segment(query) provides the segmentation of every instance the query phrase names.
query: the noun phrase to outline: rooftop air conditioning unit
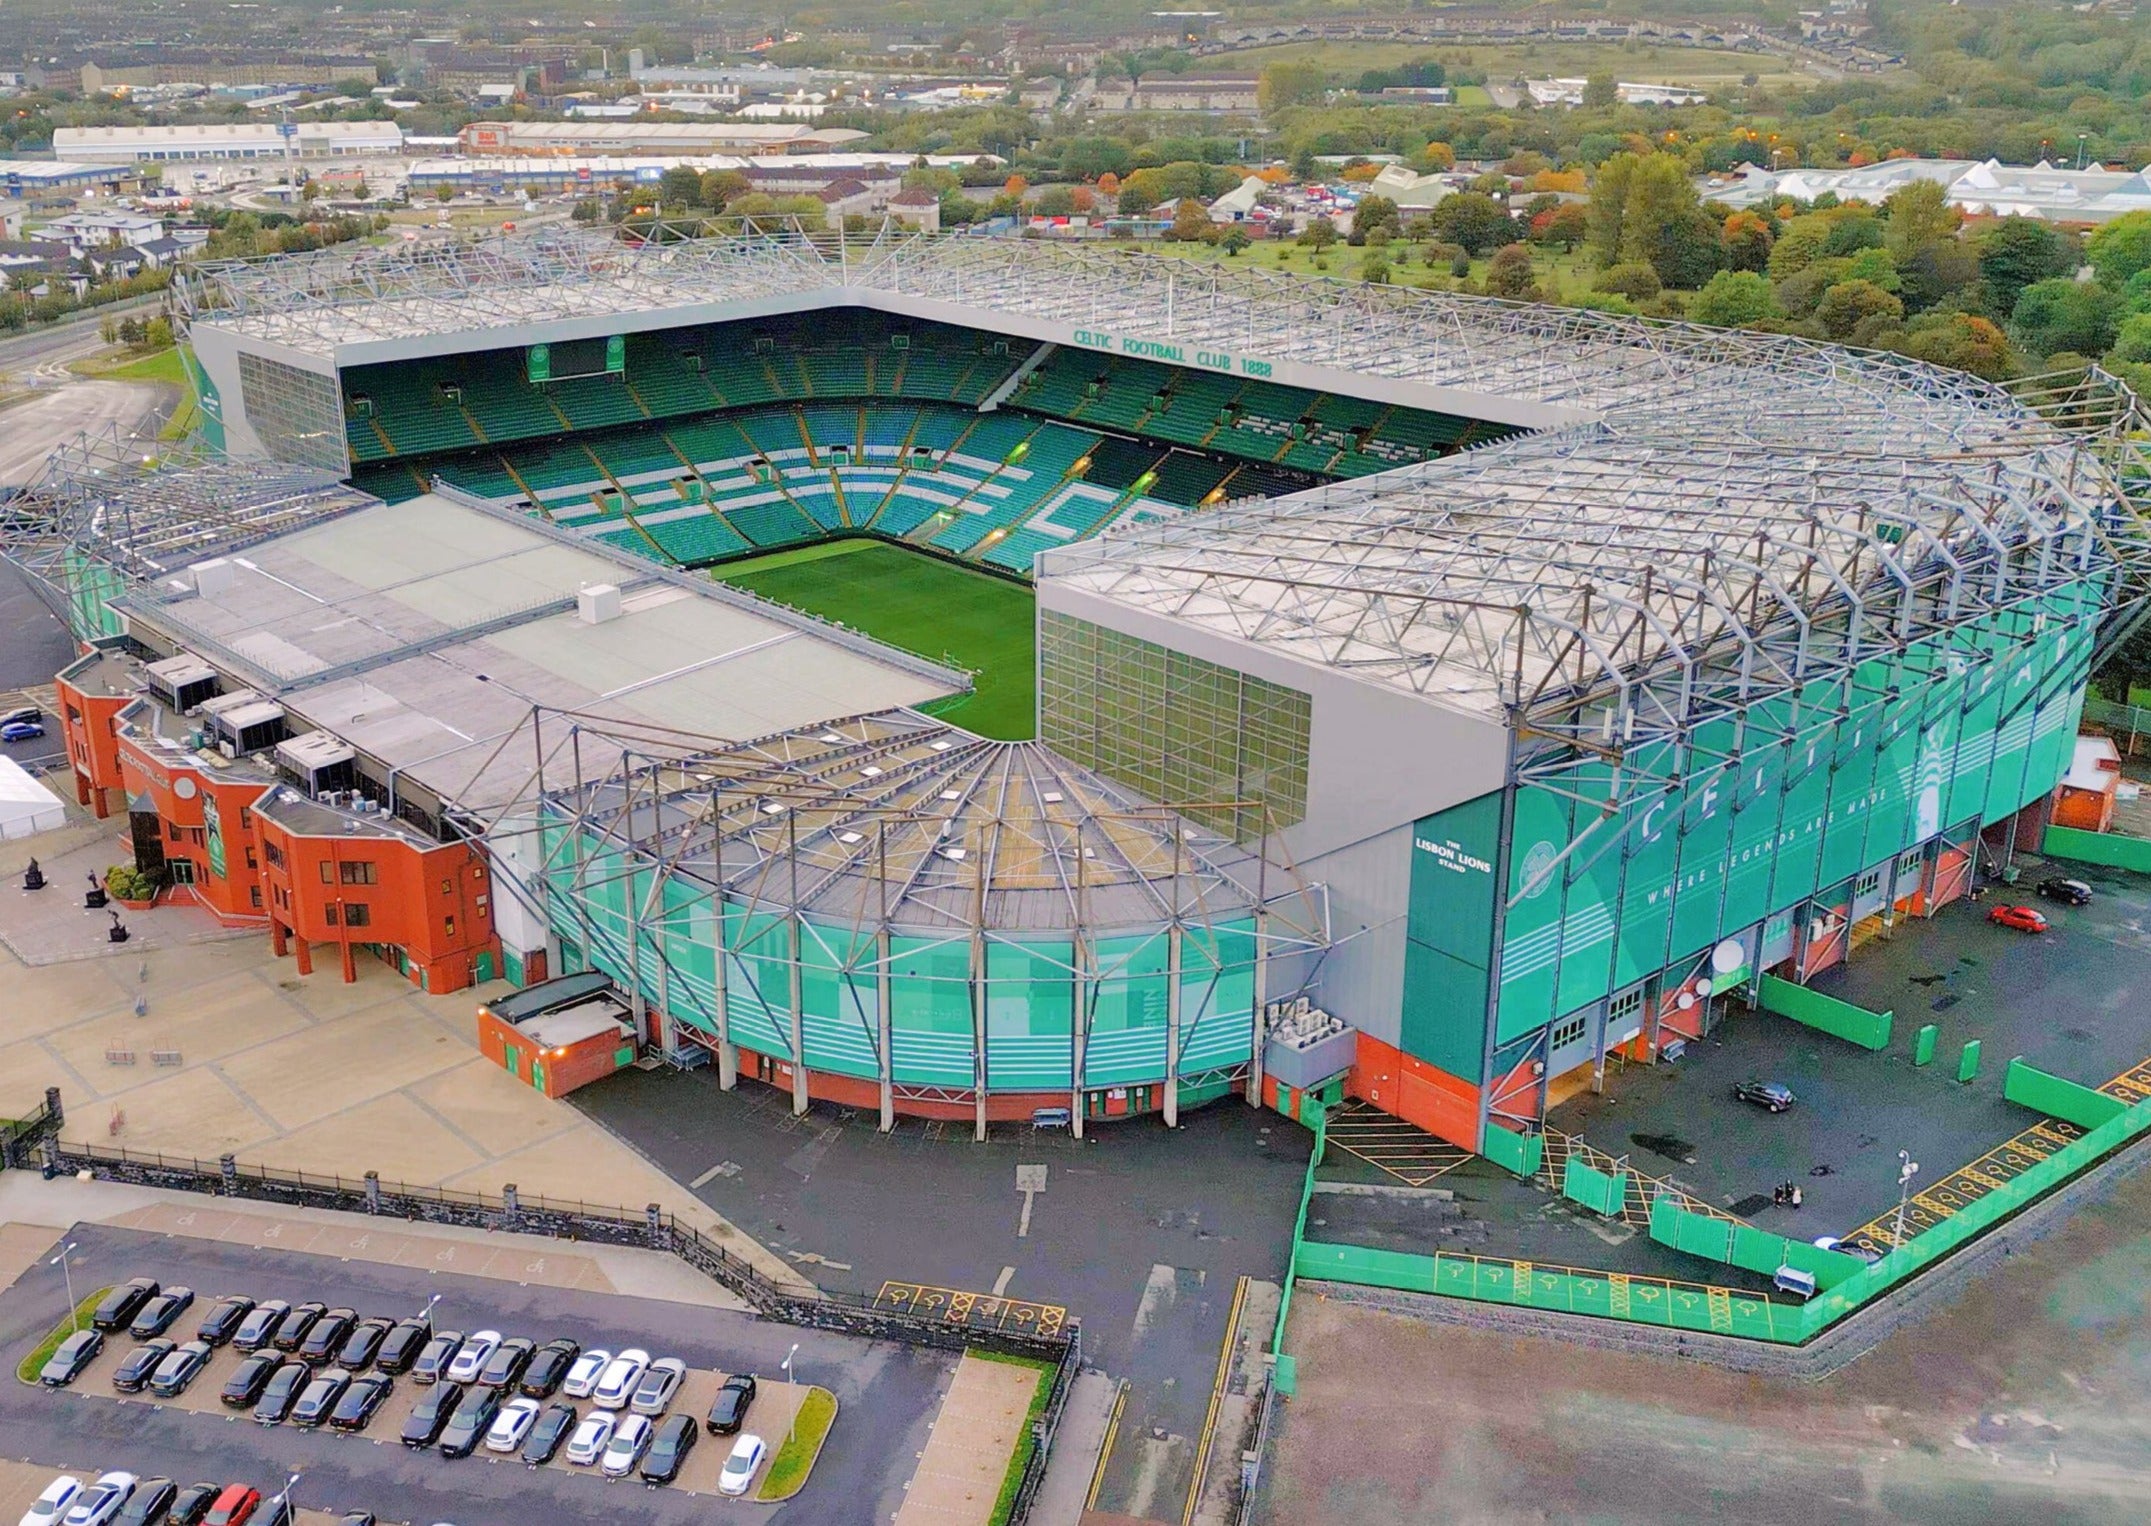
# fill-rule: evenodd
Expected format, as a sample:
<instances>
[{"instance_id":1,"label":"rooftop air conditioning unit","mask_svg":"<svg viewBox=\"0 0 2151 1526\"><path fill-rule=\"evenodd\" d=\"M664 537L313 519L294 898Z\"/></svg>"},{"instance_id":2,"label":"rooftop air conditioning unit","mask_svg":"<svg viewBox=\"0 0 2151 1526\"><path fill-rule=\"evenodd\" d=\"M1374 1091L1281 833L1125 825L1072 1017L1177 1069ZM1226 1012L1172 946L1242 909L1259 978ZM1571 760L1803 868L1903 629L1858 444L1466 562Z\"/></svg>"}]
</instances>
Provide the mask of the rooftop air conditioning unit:
<instances>
[{"instance_id":1,"label":"rooftop air conditioning unit","mask_svg":"<svg viewBox=\"0 0 2151 1526\"><path fill-rule=\"evenodd\" d=\"M611 583L579 587L577 598L579 618L586 624L595 625L618 619L622 613L622 596L619 588Z\"/></svg>"}]
</instances>

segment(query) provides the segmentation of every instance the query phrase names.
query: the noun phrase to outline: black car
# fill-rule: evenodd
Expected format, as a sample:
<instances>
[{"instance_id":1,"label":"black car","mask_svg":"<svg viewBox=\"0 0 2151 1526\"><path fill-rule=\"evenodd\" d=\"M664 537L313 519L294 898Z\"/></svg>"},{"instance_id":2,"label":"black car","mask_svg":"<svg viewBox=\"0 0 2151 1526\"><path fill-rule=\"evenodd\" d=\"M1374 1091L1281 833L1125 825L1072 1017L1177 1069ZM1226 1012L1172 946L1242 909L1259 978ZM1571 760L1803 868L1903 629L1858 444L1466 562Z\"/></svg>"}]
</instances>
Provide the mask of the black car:
<instances>
[{"instance_id":1,"label":"black car","mask_svg":"<svg viewBox=\"0 0 2151 1526\"><path fill-rule=\"evenodd\" d=\"M196 1338L214 1348L230 1343L255 1306L254 1300L242 1295L229 1295L218 1300L203 1318L196 1332Z\"/></svg>"},{"instance_id":2,"label":"black car","mask_svg":"<svg viewBox=\"0 0 2151 1526\"><path fill-rule=\"evenodd\" d=\"M393 1375L408 1372L432 1336L430 1321L421 1317L397 1321L384 1336L374 1357L374 1364L379 1371Z\"/></svg>"},{"instance_id":3,"label":"black car","mask_svg":"<svg viewBox=\"0 0 2151 1526\"><path fill-rule=\"evenodd\" d=\"M533 1423L520 1454L526 1464L535 1467L550 1461L573 1432L578 1420L577 1411L572 1404L562 1401L548 1404Z\"/></svg>"},{"instance_id":4,"label":"black car","mask_svg":"<svg viewBox=\"0 0 2151 1526\"><path fill-rule=\"evenodd\" d=\"M658 1424L653 1440L640 1468L640 1474L645 1482L652 1485L673 1483L698 1440L699 1431L691 1415L676 1414L667 1417Z\"/></svg>"},{"instance_id":5,"label":"black car","mask_svg":"<svg viewBox=\"0 0 2151 1526\"><path fill-rule=\"evenodd\" d=\"M93 1329L79 1329L68 1336L40 1370L39 1381L44 1386L57 1388L71 1384L103 1350L104 1334Z\"/></svg>"},{"instance_id":6,"label":"black car","mask_svg":"<svg viewBox=\"0 0 2151 1526\"><path fill-rule=\"evenodd\" d=\"M2062 878L2050 878L2039 882L2036 893L2042 898L2077 907L2088 905L2093 898L2093 891L2089 885L2079 880Z\"/></svg>"},{"instance_id":7,"label":"black car","mask_svg":"<svg viewBox=\"0 0 2151 1526\"><path fill-rule=\"evenodd\" d=\"M128 1353L113 1373L112 1383L117 1392L136 1393L143 1391L159 1364L176 1349L177 1343L169 1338L158 1338L138 1346Z\"/></svg>"},{"instance_id":8,"label":"black car","mask_svg":"<svg viewBox=\"0 0 2151 1526\"><path fill-rule=\"evenodd\" d=\"M535 1351L523 1371L517 1387L522 1396L543 1400L551 1397L565 1378L581 1350L578 1342L561 1337L548 1342Z\"/></svg>"},{"instance_id":9,"label":"black car","mask_svg":"<svg viewBox=\"0 0 2151 1526\"><path fill-rule=\"evenodd\" d=\"M150 1477L139 1481L125 1504L112 1521L112 1526L165 1526L170 1508L179 1493L174 1480L162 1477Z\"/></svg>"},{"instance_id":10,"label":"black car","mask_svg":"<svg viewBox=\"0 0 2151 1526\"><path fill-rule=\"evenodd\" d=\"M460 1331L439 1331L430 1336L411 1365L410 1374L416 1384L430 1384L440 1380L462 1343L463 1335Z\"/></svg>"},{"instance_id":11,"label":"black car","mask_svg":"<svg viewBox=\"0 0 2151 1526\"><path fill-rule=\"evenodd\" d=\"M232 1349L242 1352L252 1352L269 1345L282 1320L290 1311L289 1302L282 1300L271 1300L254 1306L241 1321L231 1340Z\"/></svg>"},{"instance_id":12,"label":"black car","mask_svg":"<svg viewBox=\"0 0 2151 1526\"><path fill-rule=\"evenodd\" d=\"M441 1432L438 1444L442 1456L450 1459L467 1457L483 1438L500 1406L500 1392L494 1388L475 1384L468 1389Z\"/></svg>"},{"instance_id":13,"label":"black car","mask_svg":"<svg viewBox=\"0 0 2151 1526\"><path fill-rule=\"evenodd\" d=\"M393 1388L393 1379L378 1373L367 1373L352 1379L329 1416L327 1423L333 1429L349 1432L363 1431Z\"/></svg>"},{"instance_id":14,"label":"black car","mask_svg":"<svg viewBox=\"0 0 2151 1526\"><path fill-rule=\"evenodd\" d=\"M525 1337L512 1337L502 1342L484 1364L477 1380L481 1385L498 1390L505 1390L512 1386L520 1376L534 1353L536 1343Z\"/></svg>"},{"instance_id":15,"label":"black car","mask_svg":"<svg viewBox=\"0 0 2151 1526\"><path fill-rule=\"evenodd\" d=\"M290 1414L290 1422L296 1427L311 1428L323 1425L351 1383L351 1375L339 1369L327 1368L315 1375L302 1391Z\"/></svg>"},{"instance_id":16,"label":"black car","mask_svg":"<svg viewBox=\"0 0 2151 1526\"><path fill-rule=\"evenodd\" d=\"M438 1382L422 1395L401 1430L400 1438L405 1447L422 1448L434 1443L463 1397L462 1386L448 1382Z\"/></svg>"},{"instance_id":17,"label":"black car","mask_svg":"<svg viewBox=\"0 0 2151 1526\"><path fill-rule=\"evenodd\" d=\"M151 1391L159 1397L175 1398L184 1393L206 1367L212 1354L212 1348L200 1341L190 1341L180 1346L165 1359L152 1374L149 1385Z\"/></svg>"},{"instance_id":18,"label":"black car","mask_svg":"<svg viewBox=\"0 0 2151 1526\"><path fill-rule=\"evenodd\" d=\"M129 1334L137 1340L145 1340L164 1335L172 1323L193 1304L195 1296L191 1288L176 1286L161 1291L144 1304L129 1324Z\"/></svg>"},{"instance_id":19,"label":"black car","mask_svg":"<svg viewBox=\"0 0 2151 1526\"><path fill-rule=\"evenodd\" d=\"M296 1354L303 1360L316 1364L327 1363L352 1332L357 1322L356 1312L347 1308L325 1310L310 1326L296 1349Z\"/></svg>"},{"instance_id":20,"label":"black car","mask_svg":"<svg viewBox=\"0 0 2151 1526\"><path fill-rule=\"evenodd\" d=\"M253 1418L262 1424L271 1425L282 1423L290 1413L302 1390L312 1380L312 1370L303 1362L285 1361L271 1376L253 1410Z\"/></svg>"},{"instance_id":21,"label":"black car","mask_svg":"<svg viewBox=\"0 0 2151 1526\"><path fill-rule=\"evenodd\" d=\"M1774 1113L1782 1112L1793 1106L1796 1100L1794 1093L1782 1083L1772 1082L1748 1081L1734 1084L1733 1093L1735 1098Z\"/></svg>"},{"instance_id":22,"label":"black car","mask_svg":"<svg viewBox=\"0 0 2151 1526\"><path fill-rule=\"evenodd\" d=\"M143 1277L133 1279L109 1292L90 1317L94 1329L109 1333L119 1331L127 1327L142 1307L159 1294L161 1287L154 1279Z\"/></svg>"},{"instance_id":23,"label":"black car","mask_svg":"<svg viewBox=\"0 0 2151 1526\"><path fill-rule=\"evenodd\" d=\"M284 1360L274 1351L255 1351L243 1357L226 1382L220 1394L220 1402L230 1408L247 1408L258 1402L264 1389Z\"/></svg>"},{"instance_id":24,"label":"black car","mask_svg":"<svg viewBox=\"0 0 2151 1526\"><path fill-rule=\"evenodd\" d=\"M167 1520L170 1526L200 1526L224 1486L214 1482L199 1482L180 1490L168 1511Z\"/></svg>"},{"instance_id":25,"label":"black car","mask_svg":"<svg viewBox=\"0 0 2151 1526\"><path fill-rule=\"evenodd\" d=\"M706 1421L708 1432L717 1435L732 1435L741 1430L746 1413L756 1397L757 1387L755 1376L748 1374L734 1374L726 1379L712 1402Z\"/></svg>"},{"instance_id":26,"label":"black car","mask_svg":"<svg viewBox=\"0 0 2151 1526\"><path fill-rule=\"evenodd\" d=\"M372 1365L392 1325L392 1321L378 1316L362 1320L353 1326L336 1355L334 1364L351 1372L360 1372Z\"/></svg>"},{"instance_id":27,"label":"black car","mask_svg":"<svg viewBox=\"0 0 2151 1526\"><path fill-rule=\"evenodd\" d=\"M294 1306L277 1324L271 1343L278 1349L287 1352L296 1352L314 1325L327 1311L325 1305L316 1300Z\"/></svg>"},{"instance_id":28,"label":"black car","mask_svg":"<svg viewBox=\"0 0 2151 1526\"><path fill-rule=\"evenodd\" d=\"M337 1526L377 1526L377 1518L373 1512L362 1510L353 1510L338 1518Z\"/></svg>"}]
</instances>

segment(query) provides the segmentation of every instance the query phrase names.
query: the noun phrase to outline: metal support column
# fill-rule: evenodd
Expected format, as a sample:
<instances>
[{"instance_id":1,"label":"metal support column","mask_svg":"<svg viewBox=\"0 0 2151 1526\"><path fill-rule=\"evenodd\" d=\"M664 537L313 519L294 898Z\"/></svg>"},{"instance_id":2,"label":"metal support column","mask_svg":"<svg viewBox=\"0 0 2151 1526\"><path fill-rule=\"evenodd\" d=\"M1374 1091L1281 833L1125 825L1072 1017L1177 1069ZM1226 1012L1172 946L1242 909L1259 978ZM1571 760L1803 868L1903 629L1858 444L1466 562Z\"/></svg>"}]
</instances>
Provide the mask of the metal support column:
<instances>
[{"instance_id":1,"label":"metal support column","mask_svg":"<svg viewBox=\"0 0 2151 1526\"><path fill-rule=\"evenodd\" d=\"M719 789L713 784L710 793L711 842L713 885L711 900L714 949L713 970L713 1014L717 1036L716 1047L720 1088L729 1092L737 1087L739 1066L737 1048L730 1039L728 1009L728 955L723 860L723 819Z\"/></svg>"},{"instance_id":2,"label":"metal support column","mask_svg":"<svg viewBox=\"0 0 2151 1526\"><path fill-rule=\"evenodd\" d=\"M879 1054L879 1130L884 1133L891 1132L894 1124L892 1019L891 1015L890 940L885 924L876 934L877 968L877 1031Z\"/></svg>"},{"instance_id":3,"label":"metal support column","mask_svg":"<svg viewBox=\"0 0 2151 1526\"><path fill-rule=\"evenodd\" d=\"M1178 1091L1181 1038L1181 970L1183 931L1176 919L1168 931L1167 1052L1167 1073L1163 1090L1163 1114L1166 1127L1178 1127Z\"/></svg>"}]
</instances>

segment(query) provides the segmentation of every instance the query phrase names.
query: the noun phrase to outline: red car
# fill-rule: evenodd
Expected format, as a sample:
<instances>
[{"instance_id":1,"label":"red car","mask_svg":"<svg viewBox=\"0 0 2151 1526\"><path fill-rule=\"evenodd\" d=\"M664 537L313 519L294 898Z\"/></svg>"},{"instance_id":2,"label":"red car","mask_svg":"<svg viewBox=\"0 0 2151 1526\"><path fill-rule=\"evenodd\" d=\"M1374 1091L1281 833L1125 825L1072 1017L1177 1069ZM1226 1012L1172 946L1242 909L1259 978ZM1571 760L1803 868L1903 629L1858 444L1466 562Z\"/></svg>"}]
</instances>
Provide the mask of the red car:
<instances>
[{"instance_id":1,"label":"red car","mask_svg":"<svg viewBox=\"0 0 2151 1526\"><path fill-rule=\"evenodd\" d=\"M262 1499L259 1490L243 1484L231 1484L219 1495L206 1518L205 1526L242 1526L254 1518Z\"/></svg>"},{"instance_id":2,"label":"red car","mask_svg":"<svg viewBox=\"0 0 2151 1526\"><path fill-rule=\"evenodd\" d=\"M1989 912L1988 919L1991 923L2033 934L2042 933L2049 929L2048 920L2036 909L2023 905L2005 905L1995 907Z\"/></svg>"}]
</instances>

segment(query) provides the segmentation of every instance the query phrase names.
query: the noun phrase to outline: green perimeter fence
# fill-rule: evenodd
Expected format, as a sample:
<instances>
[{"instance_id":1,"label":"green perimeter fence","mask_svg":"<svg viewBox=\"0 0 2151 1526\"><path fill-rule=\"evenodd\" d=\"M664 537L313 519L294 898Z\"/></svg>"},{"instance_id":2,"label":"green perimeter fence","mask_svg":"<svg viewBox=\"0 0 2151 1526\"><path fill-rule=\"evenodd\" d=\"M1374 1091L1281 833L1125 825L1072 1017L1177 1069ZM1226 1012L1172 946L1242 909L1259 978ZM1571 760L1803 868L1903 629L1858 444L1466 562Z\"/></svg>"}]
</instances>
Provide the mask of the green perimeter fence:
<instances>
[{"instance_id":1,"label":"green perimeter fence","mask_svg":"<svg viewBox=\"0 0 2151 1526\"><path fill-rule=\"evenodd\" d=\"M1802 1304L1705 1284L1448 1252L1423 1255L1306 1240L1305 1227L1324 1139L1319 1114L1275 1342L1280 1390L1290 1392L1290 1359L1282 1350L1293 1285L1301 1277L1432 1294L1549 1312L1585 1315L1784 1344L1802 1344L2151 1129L2151 1098L2131 1105L2089 1088L2046 1074L2016 1059L2009 1066L2003 1094L2009 1101L2088 1128L2083 1136L1869 1264L1864 1259L1681 1210L1665 1199L1653 1203L1652 1237L1687 1252L1768 1275L1787 1264L1814 1277L1818 1292Z\"/></svg>"}]
</instances>

